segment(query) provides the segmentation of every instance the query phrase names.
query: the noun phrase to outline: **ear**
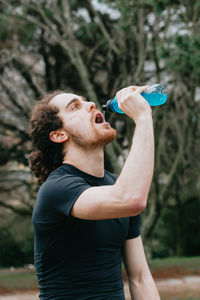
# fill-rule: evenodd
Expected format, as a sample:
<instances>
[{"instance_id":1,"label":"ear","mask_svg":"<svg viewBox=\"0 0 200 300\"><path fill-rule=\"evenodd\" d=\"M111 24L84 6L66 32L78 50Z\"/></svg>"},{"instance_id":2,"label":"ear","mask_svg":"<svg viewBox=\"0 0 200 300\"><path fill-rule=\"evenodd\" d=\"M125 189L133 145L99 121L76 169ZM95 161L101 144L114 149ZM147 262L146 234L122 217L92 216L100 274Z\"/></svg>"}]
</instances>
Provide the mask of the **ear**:
<instances>
[{"instance_id":1,"label":"ear","mask_svg":"<svg viewBox=\"0 0 200 300\"><path fill-rule=\"evenodd\" d=\"M49 136L50 140L56 143L61 143L66 142L69 138L69 137L65 131L61 130L58 130L50 132Z\"/></svg>"}]
</instances>

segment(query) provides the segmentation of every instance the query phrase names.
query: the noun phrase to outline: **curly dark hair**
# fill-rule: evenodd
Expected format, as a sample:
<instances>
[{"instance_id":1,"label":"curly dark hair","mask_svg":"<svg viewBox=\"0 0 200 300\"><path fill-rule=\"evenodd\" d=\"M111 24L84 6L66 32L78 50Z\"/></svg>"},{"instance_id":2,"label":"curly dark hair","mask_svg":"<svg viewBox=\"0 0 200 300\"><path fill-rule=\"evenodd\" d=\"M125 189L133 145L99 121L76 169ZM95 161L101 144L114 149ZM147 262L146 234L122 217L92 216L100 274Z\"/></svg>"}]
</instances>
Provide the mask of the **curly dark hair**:
<instances>
[{"instance_id":1,"label":"curly dark hair","mask_svg":"<svg viewBox=\"0 0 200 300\"><path fill-rule=\"evenodd\" d=\"M54 106L48 103L57 95L64 93L63 91L56 91L46 95L39 100L36 104L31 114L30 123L29 134L32 140L33 147L33 151L30 153L29 158L30 167L33 173L38 179L39 185L40 185L46 180L50 173L58 167L62 165L64 155L63 152L63 143L58 143L52 142L49 137L50 132L58 129L62 128L63 124L61 120L58 115L59 110Z\"/></svg>"}]
</instances>

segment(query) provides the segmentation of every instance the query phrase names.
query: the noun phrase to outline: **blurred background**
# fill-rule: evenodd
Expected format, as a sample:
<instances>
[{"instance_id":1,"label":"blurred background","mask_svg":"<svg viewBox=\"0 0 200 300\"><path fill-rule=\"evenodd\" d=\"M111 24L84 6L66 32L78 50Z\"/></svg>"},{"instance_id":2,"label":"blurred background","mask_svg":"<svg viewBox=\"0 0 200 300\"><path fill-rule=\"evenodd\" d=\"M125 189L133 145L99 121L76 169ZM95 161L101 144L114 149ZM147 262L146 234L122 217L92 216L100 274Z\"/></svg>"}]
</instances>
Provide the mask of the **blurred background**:
<instances>
[{"instance_id":1,"label":"blurred background","mask_svg":"<svg viewBox=\"0 0 200 300\"><path fill-rule=\"evenodd\" d=\"M114 96L118 90L129 85L140 85L160 83L166 86L168 97L167 104L153 109L156 148L154 177L146 211L142 215L142 233L147 257L153 270L159 267L165 277L170 268L174 270L172 277L180 275L183 270L200 276L200 236L199 232L200 214L200 37L200 2L196 0L117 0L113 1L105 0L0 0L0 218L0 268L19 267L33 264L33 232L31 217L37 191L37 184L29 169L28 157L31 150L31 143L28 135L29 115L38 98L47 92L59 89L85 96L90 101L94 101L98 107ZM107 113L106 118L118 131L117 139L105 148L105 166L109 171L119 174L130 148L134 125L130 118L117 114Z\"/></svg>"}]
</instances>

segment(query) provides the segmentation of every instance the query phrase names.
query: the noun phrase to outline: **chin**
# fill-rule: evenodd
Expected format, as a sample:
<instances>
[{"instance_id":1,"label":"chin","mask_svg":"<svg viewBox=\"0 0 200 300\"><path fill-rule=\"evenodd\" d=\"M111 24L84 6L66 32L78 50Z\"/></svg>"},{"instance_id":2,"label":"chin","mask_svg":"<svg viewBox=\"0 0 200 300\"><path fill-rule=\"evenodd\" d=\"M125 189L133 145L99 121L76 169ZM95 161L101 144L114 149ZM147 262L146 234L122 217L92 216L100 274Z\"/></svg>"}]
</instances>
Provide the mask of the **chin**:
<instances>
[{"instance_id":1,"label":"chin","mask_svg":"<svg viewBox=\"0 0 200 300\"><path fill-rule=\"evenodd\" d=\"M108 144L113 141L116 137L117 135L117 131L115 129L111 128L110 129L106 131L101 133L102 134L98 134L98 143L104 146Z\"/></svg>"}]
</instances>

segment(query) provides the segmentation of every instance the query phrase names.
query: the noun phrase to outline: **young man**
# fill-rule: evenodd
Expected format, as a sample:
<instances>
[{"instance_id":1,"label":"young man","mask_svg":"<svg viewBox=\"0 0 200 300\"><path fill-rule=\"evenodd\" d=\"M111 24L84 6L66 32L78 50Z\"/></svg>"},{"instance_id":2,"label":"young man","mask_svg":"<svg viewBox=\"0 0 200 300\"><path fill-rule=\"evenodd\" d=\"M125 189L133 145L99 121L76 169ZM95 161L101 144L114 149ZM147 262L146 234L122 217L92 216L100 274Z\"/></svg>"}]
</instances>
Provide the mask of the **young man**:
<instances>
[{"instance_id":1,"label":"young man","mask_svg":"<svg viewBox=\"0 0 200 300\"><path fill-rule=\"evenodd\" d=\"M35 148L30 157L31 168L42 184L39 190L33 214L33 221L35 233L35 263L40 291L40 299L99 300L125 300L121 271L121 256L126 268L131 296L135 300L159 300L160 298L147 264L140 235L139 222L139 214L146 206L153 173L154 157L154 141L151 108L144 98L140 94L147 86L142 87L130 86L119 91L116 95L120 109L133 119L136 125L130 152L118 178L114 175L104 170L104 146L113 140L116 136L116 132L108 123L104 122L101 112L97 110L93 102L87 102L85 98L70 93L58 92L45 96L43 100L37 103L32 113L30 133Z\"/></svg>"}]
</instances>

